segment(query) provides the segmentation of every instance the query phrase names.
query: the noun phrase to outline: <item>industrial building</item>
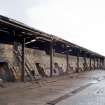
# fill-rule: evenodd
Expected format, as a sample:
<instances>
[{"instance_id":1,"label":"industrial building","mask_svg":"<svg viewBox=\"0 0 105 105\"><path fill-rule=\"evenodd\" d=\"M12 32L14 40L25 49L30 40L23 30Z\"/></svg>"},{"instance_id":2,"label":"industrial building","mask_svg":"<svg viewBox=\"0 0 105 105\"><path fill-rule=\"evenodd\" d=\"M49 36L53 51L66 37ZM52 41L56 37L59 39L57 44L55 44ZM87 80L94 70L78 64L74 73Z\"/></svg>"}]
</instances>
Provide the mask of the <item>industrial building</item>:
<instances>
[{"instance_id":1,"label":"industrial building","mask_svg":"<svg viewBox=\"0 0 105 105\"><path fill-rule=\"evenodd\" d=\"M8 18L9 17L0 16L0 78L4 80L5 81L32 81L44 78L48 78L48 77L64 75L71 73L87 71L87 70L104 69L105 67L105 58L104 56L97 53L89 50L78 45L77 45L55 36L56 35L51 35L41 31L35 29L15 20Z\"/></svg>"}]
</instances>

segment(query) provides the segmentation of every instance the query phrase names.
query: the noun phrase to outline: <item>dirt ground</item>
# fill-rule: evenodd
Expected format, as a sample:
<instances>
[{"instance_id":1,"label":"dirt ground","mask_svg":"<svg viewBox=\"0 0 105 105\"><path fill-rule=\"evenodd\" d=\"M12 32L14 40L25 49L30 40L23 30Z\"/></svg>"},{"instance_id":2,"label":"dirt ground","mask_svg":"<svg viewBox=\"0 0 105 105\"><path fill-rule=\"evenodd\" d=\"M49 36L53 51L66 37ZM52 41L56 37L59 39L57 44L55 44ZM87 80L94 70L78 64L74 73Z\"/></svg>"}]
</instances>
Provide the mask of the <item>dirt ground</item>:
<instances>
[{"instance_id":1,"label":"dirt ground","mask_svg":"<svg viewBox=\"0 0 105 105\"><path fill-rule=\"evenodd\" d=\"M41 80L39 80L39 84L38 84L34 82L33 83L27 82L23 83L19 82L15 83L4 83L4 88L1 87L0 90L0 105L49 105L54 100L58 99L66 94L71 92L75 92L76 90L80 89L80 87L88 86L88 84L92 83L96 83L104 79L105 79L105 71L103 70L95 70L93 71L88 71L79 73L75 73L67 75L56 77L49 78Z\"/></svg>"}]
</instances>

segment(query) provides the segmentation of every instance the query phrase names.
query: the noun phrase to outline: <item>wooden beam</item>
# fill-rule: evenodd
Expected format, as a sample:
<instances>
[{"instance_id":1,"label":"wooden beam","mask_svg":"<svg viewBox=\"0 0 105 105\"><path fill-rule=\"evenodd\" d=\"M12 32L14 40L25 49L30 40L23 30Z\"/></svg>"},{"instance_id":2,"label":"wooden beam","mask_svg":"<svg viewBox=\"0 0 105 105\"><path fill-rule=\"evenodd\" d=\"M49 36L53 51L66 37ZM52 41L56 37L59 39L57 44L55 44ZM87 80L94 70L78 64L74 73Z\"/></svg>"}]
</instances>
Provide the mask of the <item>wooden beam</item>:
<instances>
[{"instance_id":1,"label":"wooden beam","mask_svg":"<svg viewBox=\"0 0 105 105\"><path fill-rule=\"evenodd\" d=\"M104 66L104 59L102 57L102 70Z\"/></svg>"},{"instance_id":2,"label":"wooden beam","mask_svg":"<svg viewBox=\"0 0 105 105\"><path fill-rule=\"evenodd\" d=\"M79 53L78 51L77 58L77 67L76 71L78 74L79 70Z\"/></svg>"},{"instance_id":3,"label":"wooden beam","mask_svg":"<svg viewBox=\"0 0 105 105\"><path fill-rule=\"evenodd\" d=\"M50 44L50 77L54 76L53 75L53 52L54 54L53 47L53 42L54 44L53 38Z\"/></svg>"},{"instance_id":4,"label":"wooden beam","mask_svg":"<svg viewBox=\"0 0 105 105\"><path fill-rule=\"evenodd\" d=\"M90 71L91 69L91 55L90 58L90 66L89 64L90 67Z\"/></svg>"},{"instance_id":5,"label":"wooden beam","mask_svg":"<svg viewBox=\"0 0 105 105\"><path fill-rule=\"evenodd\" d=\"M69 67L69 51L67 49L66 58L66 62L67 66L66 73L68 73Z\"/></svg>"},{"instance_id":6,"label":"wooden beam","mask_svg":"<svg viewBox=\"0 0 105 105\"><path fill-rule=\"evenodd\" d=\"M98 57L97 59L97 70L98 68Z\"/></svg>"},{"instance_id":7,"label":"wooden beam","mask_svg":"<svg viewBox=\"0 0 105 105\"><path fill-rule=\"evenodd\" d=\"M95 57L93 58L94 60L94 71L95 69Z\"/></svg>"},{"instance_id":8,"label":"wooden beam","mask_svg":"<svg viewBox=\"0 0 105 105\"><path fill-rule=\"evenodd\" d=\"M22 64L21 77L21 81L23 81L24 83L25 77L24 79L25 75L25 38L23 38L22 41Z\"/></svg>"},{"instance_id":9,"label":"wooden beam","mask_svg":"<svg viewBox=\"0 0 105 105\"><path fill-rule=\"evenodd\" d=\"M86 67L87 69L86 65L87 66L86 60L86 56L85 53L83 58L84 60L84 71L86 71Z\"/></svg>"},{"instance_id":10,"label":"wooden beam","mask_svg":"<svg viewBox=\"0 0 105 105\"><path fill-rule=\"evenodd\" d=\"M100 59L100 70L101 68L101 57Z\"/></svg>"}]
</instances>

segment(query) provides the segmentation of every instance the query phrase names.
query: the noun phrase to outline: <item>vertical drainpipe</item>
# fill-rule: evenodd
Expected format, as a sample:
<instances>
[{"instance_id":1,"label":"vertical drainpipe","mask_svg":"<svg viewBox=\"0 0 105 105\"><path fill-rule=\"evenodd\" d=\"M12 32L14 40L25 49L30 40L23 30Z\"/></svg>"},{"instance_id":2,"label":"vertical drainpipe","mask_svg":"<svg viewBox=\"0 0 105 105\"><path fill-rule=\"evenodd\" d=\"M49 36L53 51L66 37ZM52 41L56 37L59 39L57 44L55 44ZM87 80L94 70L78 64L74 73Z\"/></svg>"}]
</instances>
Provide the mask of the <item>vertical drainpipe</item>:
<instances>
[{"instance_id":1,"label":"vertical drainpipe","mask_svg":"<svg viewBox=\"0 0 105 105\"><path fill-rule=\"evenodd\" d=\"M21 81L24 82L25 80L25 38L23 38L22 41L22 64L21 77Z\"/></svg>"},{"instance_id":2,"label":"vertical drainpipe","mask_svg":"<svg viewBox=\"0 0 105 105\"><path fill-rule=\"evenodd\" d=\"M50 44L50 77L54 76L53 75L53 37L52 40Z\"/></svg>"}]
</instances>

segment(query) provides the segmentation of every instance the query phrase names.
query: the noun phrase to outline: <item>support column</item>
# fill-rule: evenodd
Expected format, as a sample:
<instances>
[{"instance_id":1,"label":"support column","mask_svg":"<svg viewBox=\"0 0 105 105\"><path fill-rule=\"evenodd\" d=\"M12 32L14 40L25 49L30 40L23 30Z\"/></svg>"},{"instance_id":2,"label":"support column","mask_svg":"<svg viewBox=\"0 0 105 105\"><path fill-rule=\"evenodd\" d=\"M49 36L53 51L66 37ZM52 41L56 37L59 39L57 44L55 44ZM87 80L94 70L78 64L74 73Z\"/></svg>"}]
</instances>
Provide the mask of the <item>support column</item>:
<instances>
[{"instance_id":1,"label":"support column","mask_svg":"<svg viewBox=\"0 0 105 105\"><path fill-rule=\"evenodd\" d=\"M67 66L66 73L68 73L69 67L69 53L67 49L66 58L66 62Z\"/></svg>"},{"instance_id":2,"label":"support column","mask_svg":"<svg viewBox=\"0 0 105 105\"><path fill-rule=\"evenodd\" d=\"M54 76L53 75L53 39L50 44L50 77Z\"/></svg>"},{"instance_id":3,"label":"support column","mask_svg":"<svg viewBox=\"0 0 105 105\"><path fill-rule=\"evenodd\" d=\"M101 68L100 57L98 61L99 65L99 70Z\"/></svg>"},{"instance_id":4,"label":"support column","mask_svg":"<svg viewBox=\"0 0 105 105\"><path fill-rule=\"evenodd\" d=\"M90 58L90 66L89 64L90 67L90 71L91 69L91 55Z\"/></svg>"},{"instance_id":5,"label":"support column","mask_svg":"<svg viewBox=\"0 0 105 105\"><path fill-rule=\"evenodd\" d=\"M102 57L102 70L104 67L104 59Z\"/></svg>"},{"instance_id":6,"label":"support column","mask_svg":"<svg viewBox=\"0 0 105 105\"><path fill-rule=\"evenodd\" d=\"M100 59L100 70L101 68L101 57Z\"/></svg>"},{"instance_id":7,"label":"support column","mask_svg":"<svg viewBox=\"0 0 105 105\"><path fill-rule=\"evenodd\" d=\"M99 66L101 70L101 58L99 58Z\"/></svg>"},{"instance_id":8,"label":"support column","mask_svg":"<svg viewBox=\"0 0 105 105\"><path fill-rule=\"evenodd\" d=\"M95 57L93 57L94 61L94 71L95 69Z\"/></svg>"},{"instance_id":9,"label":"support column","mask_svg":"<svg viewBox=\"0 0 105 105\"><path fill-rule=\"evenodd\" d=\"M98 57L97 59L97 70L98 68Z\"/></svg>"},{"instance_id":10,"label":"support column","mask_svg":"<svg viewBox=\"0 0 105 105\"><path fill-rule=\"evenodd\" d=\"M79 70L79 53L78 51L77 58L77 67L76 71L78 74Z\"/></svg>"},{"instance_id":11,"label":"support column","mask_svg":"<svg viewBox=\"0 0 105 105\"><path fill-rule=\"evenodd\" d=\"M25 75L25 38L23 38L22 41L22 66L21 77L21 81L23 81L24 83L25 77L24 79Z\"/></svg>"},{"instance_id":12,"label":"support column","mask_svg":"<svg viewBox=\"0 0 105 105\"><path fill-rule=\"evenodd\" d=\"M87 65L86 60L86 55L84 53L84 70L85 72L87 67L85 66Z\"/></svg>"}]
</instances>

